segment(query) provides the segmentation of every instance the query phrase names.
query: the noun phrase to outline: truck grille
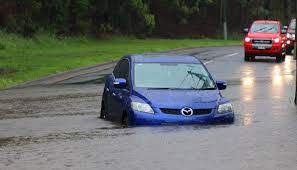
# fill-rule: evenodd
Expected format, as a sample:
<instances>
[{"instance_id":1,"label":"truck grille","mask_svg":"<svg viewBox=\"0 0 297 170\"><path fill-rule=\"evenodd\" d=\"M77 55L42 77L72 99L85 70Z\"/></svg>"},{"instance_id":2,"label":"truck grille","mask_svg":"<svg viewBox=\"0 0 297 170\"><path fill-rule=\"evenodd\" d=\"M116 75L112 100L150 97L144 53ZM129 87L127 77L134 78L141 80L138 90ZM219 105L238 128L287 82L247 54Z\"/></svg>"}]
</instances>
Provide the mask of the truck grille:
<instances>
[{"instance_id":1,"label":"truck grille","mask_svg":"<svg viewBox=\"0 0 297 170\"><path fill-rule=\"evenodd\" d=\"M166 108L162 108L160 109L162 113L169 114L177 115L181 115L181 109L172 109ZM213 109L193 109L193 113L194 111L193 115L201 115L210 114L212 110Z\"/></svg>"},{"instance_id":2,"label":"truck grille","mask_svg":"<svg viewBox=\"0 0 297 170\"><path fill-rule=\"evenodd\" d=\"M272 40L262 39L253 39L252 42L254 44L272 44Z\"/></svg>"}]
</instances>

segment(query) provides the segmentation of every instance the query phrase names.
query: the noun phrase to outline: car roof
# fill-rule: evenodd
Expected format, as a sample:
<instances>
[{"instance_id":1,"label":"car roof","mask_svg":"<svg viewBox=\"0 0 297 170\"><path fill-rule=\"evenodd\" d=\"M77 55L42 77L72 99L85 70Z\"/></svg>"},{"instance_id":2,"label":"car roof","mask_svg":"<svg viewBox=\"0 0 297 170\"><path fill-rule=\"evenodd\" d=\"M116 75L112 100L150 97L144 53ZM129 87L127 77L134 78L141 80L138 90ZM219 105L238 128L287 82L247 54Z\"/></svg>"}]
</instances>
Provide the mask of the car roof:
<instances>
[{"instance_id":1,"label":"car roof","mask_svg":"<svg viewBox=\"0 0 297 170\"><path fill-rule=\"evenodd\" d=\"M279 21L271 20L257 20L253 22L258 23L266 23L277 24L281 23Z\"/></svg>"},{"instance_id":2,"label":"car roof","mask_svg":"<svg viewBox=\"0 0 297 170\"><path fill-rule=\"evenodd\" d=\"M130 55L129 57L131 58L132 62L139 63L186 63L197 64L201 64L202 62L197 58L193 56L185 55L164 54L163 54L144 54L140 55Z\"/></svg>"}]
</instances>

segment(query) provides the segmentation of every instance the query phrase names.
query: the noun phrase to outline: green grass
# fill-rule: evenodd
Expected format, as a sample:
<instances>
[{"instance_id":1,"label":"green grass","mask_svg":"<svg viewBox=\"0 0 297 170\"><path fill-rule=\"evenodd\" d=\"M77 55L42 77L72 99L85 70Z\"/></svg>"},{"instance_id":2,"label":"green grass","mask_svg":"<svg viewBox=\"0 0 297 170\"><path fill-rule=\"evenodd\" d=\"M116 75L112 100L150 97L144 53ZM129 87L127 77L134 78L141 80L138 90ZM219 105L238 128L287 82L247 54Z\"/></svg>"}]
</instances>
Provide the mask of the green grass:
<instances>
[{"instance_id":1,"label":"green grass","mask_svg":"<svg viewBox=\"0 0 297 170\"><path fill-rule=\"evenodd\" d=\"M24 82L40 78L52 74L72 69L118 59L126 54L131 54L162 51L180 48L209 46L232 45L240 45L240 40L230 40L226 41L222 40L206 39L181 39L177 40L165 39L138 39L127 37L115 37L103 40L93 38L81 37L75 37L59 39L48 34L40 34L31 39L25 39L14 34L8 34L0 31L0 89L4 89Z\"/></svg>"}]
</instances>

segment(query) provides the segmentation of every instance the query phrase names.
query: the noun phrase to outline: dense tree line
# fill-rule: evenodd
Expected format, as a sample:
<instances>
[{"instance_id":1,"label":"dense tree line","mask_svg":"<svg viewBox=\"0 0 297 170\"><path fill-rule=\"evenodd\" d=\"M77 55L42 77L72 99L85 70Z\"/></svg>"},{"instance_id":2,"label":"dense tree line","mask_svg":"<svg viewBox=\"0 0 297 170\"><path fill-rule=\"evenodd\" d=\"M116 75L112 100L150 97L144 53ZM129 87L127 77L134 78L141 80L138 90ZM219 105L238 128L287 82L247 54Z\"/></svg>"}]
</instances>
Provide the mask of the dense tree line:
<instances>
[{"instance_id":1,"label":"dense tree line","mask_svg":"<svg viewBox=\"0 0 297 170\"><path fill-rule=\"evenodd\" d=\"M222 16L222 6L223 0L0 0L0 27L10 32L14 32L29 36L33 35L36 31L49 31L61 35L94 34L98 35L115 34L119 34L143 36L148 36L153 35L171 37L187 36L188 37L214 36L220 33ZM228 24L231 31L239 32L242 27L247 26L253 19L273 19L280 20L287 24L288 20L294 15L296 0L226 0L228 5Z\"/></svg>"}]
</instances>

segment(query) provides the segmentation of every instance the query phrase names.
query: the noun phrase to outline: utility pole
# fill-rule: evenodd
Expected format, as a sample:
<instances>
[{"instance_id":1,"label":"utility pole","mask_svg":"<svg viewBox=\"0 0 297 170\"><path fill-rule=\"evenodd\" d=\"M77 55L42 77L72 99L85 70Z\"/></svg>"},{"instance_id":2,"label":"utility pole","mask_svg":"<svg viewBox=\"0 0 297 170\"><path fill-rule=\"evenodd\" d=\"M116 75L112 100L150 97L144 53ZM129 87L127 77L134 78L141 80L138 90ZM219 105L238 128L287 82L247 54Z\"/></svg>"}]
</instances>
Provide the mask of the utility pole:
<instances>
[{"instance_id":1,"label":"utility pole","mask_svg":"<svg viewBox=\"0 0 297 170\"><path fill-rule=\"evenodd\" d=\"M227 0L222 0L223 2L222 6L223 4L223 28L224 40L227 40L228 39L227 28Z\"/></svg>"},{"instance_id":2,"label":"utility pole","mask_svg":"<svg viewBox=\"0 0 297 170\"><path fill-rule=\"evenodd\" d=\"M297 1L295 0L295 37L294 52L294 57L296 61L296 69L297 69L297 60L296 60L297 58L297 43L296 39L297 40L296 36L297 30ZM296 78L295 87L296 85L295 94L295 103L297 106L297 70L296 71L296 75L295 80Z\"/></svg>"}]
</instances>

